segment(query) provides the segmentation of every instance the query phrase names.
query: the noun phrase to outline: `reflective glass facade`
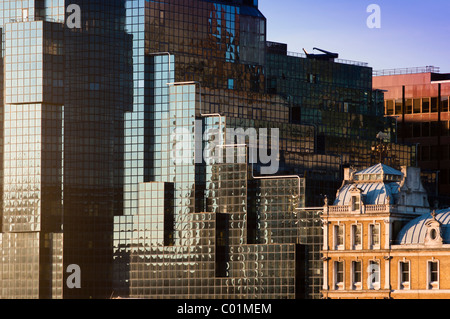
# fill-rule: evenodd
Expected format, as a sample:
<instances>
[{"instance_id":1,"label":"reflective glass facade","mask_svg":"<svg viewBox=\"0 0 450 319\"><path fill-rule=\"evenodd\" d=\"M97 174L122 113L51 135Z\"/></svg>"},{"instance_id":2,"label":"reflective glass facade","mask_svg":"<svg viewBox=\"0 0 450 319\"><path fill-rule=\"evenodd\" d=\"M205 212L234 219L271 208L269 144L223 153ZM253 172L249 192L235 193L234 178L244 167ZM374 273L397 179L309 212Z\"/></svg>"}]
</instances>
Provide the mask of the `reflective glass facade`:
<instances>
[{"instance_id":1,"label":"reflective glass facade","mask_svg":"<svg viewBox=\"0 0 450 319\"><path fill-rule=\"evenodd\" d=\"M298 207L322 205L325 193L331 197L340 184L342 167L349 165L367 165L378 160L370 149L378 132L385 131L395 137L395 122L383 118L383 94L372 90L371 68L296 57L266 48L266 20L254 4L238 1L165 1L153 2L127 1L127 29L134 34L134 111L128 114L128 133L133 134L126 142L125 213L136 217L117 217L114 236L116 295L140 298L256 298L261 297L302 298L320 298L321 277L320 247L322 243L319 210L297 210ZM210 128L225 134L226 128L257 129L279 128L280 132L279 178L258 178L263 163L230 164L213 161L195 161L210 139L203 139L200 150L194 140L190 140L178 161L174 161L175 133L179 131L201 135ZM151 207L160 207L159 213L153 212L165 225L143 227L154 233L157 240L146 240L131 228L131 219L144 220ZM398 165L408 164L415 159L414 148L393 144L390 160ZM283 275L285 280L274 271L278 265L262 263L266 245L270 244L277 257L293 267ZM159 185L160 195L151 199L139 190L149 184ZM169 184L173 191L173 206L162 205L169 199L160 197ZM223 151L239 151L240 145L227 145ZM257 276L252 267L271 269ZM142 198L146 198L148 208L142 209ZM235 253L247 251L245 255Z\"/></svg>"},{"instance_id":2,"label":"reflective glass facade","mask_svg":"<svg viewBox=\"0 0 450 319\"><path fill-rule=\"evenodd\" d=\"M0 291L0 298L109 298L112 288L112 233L114 216L122 213L123 181L124 113L131 108L131 36L125 32L124 24L125 6L123 1L0 1L0 22L2 30L2 160L2 249ZM65 25L66 6L73 3L81 7L83 23L80 29L71 29ZM82 271L81 289L72 289L66 285L68 265L77 264Z\"/></svg>"},{"instance_id":3,"label":"reflective glass facade","mask_svg":"<svg viewBox=\"0 0 450 319\"><path fill-rule=\"evenodd\" d=\"M449 168L450 160L450 118L449 114L450 86L448 82L450 75L440 73L437 67L419 68L378 71L379 76L374 77L374 88L381 89L389 91L385 95L385 116L396 118L398 123L398 141L417 145L417 151L418 163L422 170L424 184L428 192L431 205L437 200L441 208L450 205L450 172Z\"/></svg>"},{"instance_id":4,"label":"reflective glass facade","mask_svg":"<svg viewBox=\"0 0 450 319\"><path fill-rule=\"evenodd\" d=\"M320 248L322 244L320 210L306 207L322 206L324 194L332 197L342 181L342 168L347 165L366 166L377 159L370 149L379 130L395 136L395 123L383 117L383 93L371 89L371 69L367 67L295 56L273 48L284 46L266 43L266 19L258 9L257 1L240 0L226 1L189 0L37 1L1 1L2 11L4 95L2 102L3 168L1 298L107 298L111 297L156 298L320 298L321 272ZM389 159L394 165L409 165L415 159L414 148L393 144ZM61 20L68 4L78 4L81 10L81 28L70 29ZM74 263L81 268L81 288L70 289L66 284L66 268ZM275 171L265 175L270 163L276 165ZM222 139L227 142L218 148L211 147ZM280 154L273 153L277 141ZM243 134L230 138L231 132Z\"/></svg>"}]
</instances>

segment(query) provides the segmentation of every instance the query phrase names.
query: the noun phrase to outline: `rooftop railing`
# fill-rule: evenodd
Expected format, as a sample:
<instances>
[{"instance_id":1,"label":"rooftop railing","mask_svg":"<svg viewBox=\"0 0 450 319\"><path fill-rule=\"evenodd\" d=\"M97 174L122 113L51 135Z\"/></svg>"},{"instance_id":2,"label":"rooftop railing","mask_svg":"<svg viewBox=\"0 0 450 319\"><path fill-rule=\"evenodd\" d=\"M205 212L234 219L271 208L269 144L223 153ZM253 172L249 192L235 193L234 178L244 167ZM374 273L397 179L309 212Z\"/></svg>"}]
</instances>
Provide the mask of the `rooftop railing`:
<instances>
[{"instance_id":1,"label":"rooftop railing","mask_svg":"<svg viewBox=\"0 0 450 319\"><path fill-rule=\"evenodd\" d=\"M343 64L359 66L364 67L368 67L369 65L368 63L364 62L350 60L342 59L335 59L334 62ZM307 55L303 53L295 52L288 51L287 54L289 56L301 58L307 58Z\"/></svg>"},{"instance_id":2,"label":"rooftop railing","mask_svg":"<svg viewBox=\"0 0 450 319\"><path fill-rule=\"evenodd\" d=\"M329 206L328 208L328 212L331 213L362 213L360 212L369 213L390 212L391 212L395 211L396 207L395 205L387 204L377 204L375 205L363 205L362 210L354 211L351 210L352 207L349 205L343 205Z\"/></svg>"},{"instance_id":3,"label":"rooftop railing","mask_svg":"<svg viewBox=\"0 0 450 319\"><path fill-rule=\"evenodd\" d=\"M11 23L34 22L39 21L53 22L60 23L64 24L65 22L64 20L52 18L51 17L29 16L30 17L22 18L10 18L9 21Z\"/></svg>"},{"instance_id":4,"label":"rooftop railing","mask_svg":"<svg viewBox=\"0 0 450 319\"><path fill-rule=\"evenodd\" d=\"M374 70L373 72L373 76L381 76L400 75L412 74L429 73L440 73L440 69L439 67L431 66L426 66L422 67L402 68L394 69Z\"/></svg>"}]
</instances>

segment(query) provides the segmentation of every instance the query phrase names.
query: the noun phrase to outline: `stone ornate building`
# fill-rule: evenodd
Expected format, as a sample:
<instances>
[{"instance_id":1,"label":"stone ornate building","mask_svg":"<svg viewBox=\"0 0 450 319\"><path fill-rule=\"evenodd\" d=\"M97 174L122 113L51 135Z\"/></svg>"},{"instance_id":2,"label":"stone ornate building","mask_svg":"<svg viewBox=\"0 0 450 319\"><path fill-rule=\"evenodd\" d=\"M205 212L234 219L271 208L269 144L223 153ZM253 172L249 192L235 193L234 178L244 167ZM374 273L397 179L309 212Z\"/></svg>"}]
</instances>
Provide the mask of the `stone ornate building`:
<instances>
[{"instance_id":1,"label":"stone ornate building","mask_svg":"<svg viewBox=\"0 0 450 319\"><path fill-rule=\"evenodd\" d=\"M436 211L432 211L428 202L428 197L420 178L420 168L404 167L399 171L383 164L379 164L358 172L350 168L345 170L343 184L337 193L334 205L329 206L326 200L322 217L324 226L323 265L324 280L322 293L324 298L450 298L450 282L448 278L450 261L450 231L447 231L450 220L450 209Z\"/></svg>"}]
</instances>

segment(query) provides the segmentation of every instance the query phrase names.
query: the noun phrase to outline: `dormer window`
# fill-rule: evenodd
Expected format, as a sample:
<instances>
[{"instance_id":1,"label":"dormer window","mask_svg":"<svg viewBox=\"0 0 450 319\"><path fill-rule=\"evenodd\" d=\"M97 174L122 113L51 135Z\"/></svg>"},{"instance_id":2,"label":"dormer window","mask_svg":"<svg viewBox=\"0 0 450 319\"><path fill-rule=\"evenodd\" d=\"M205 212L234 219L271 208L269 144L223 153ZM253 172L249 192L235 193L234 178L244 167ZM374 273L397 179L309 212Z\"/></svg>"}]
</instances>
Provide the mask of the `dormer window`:
<instances>
[{"instance_id":1,"label":"dormer window","mask_svg":"<svg viewBox=\"0 0 450 319\"><path fill-rule=\"evenodd\" d=\"M355 187L352 187L350 191L351 194L350 201L349 205L352 212L361 212L362 199L361 190Z\"/></svg>"},{"instance_id":2,"label":"dormer window","mask_svg":"<svg viewBox=\"0 0 450 319\"><path fill-rule=\"evenodd\" d=\"M394 169L383 164L376 165L356 173L354 180L358 181L371 182L369 183L376 182L397 182L401 181L403 177L403 173Z\"/></svg>"},{"instance_id":3,"label":"dormer window","mask_svg":"<svg viewBox=\"0 0 450 319\"><path fill-rule=\"evenodd\" d=\"M435 241L438 237L438 233L437 229L433 228L432 227L429 231L430 236L429 234L429 236L430 240Z\"/></svg>"},{"instance_id":4,"label":"dormer window","mask_svg":"<svg viewBox=\"0 0 450 319\"><path fill-rule=\"evenodd\" d=\"M432 215L432 219L427 222L426 223L427 231L425 237L425 244L428 245L441 245L443 244L443 240L441 232L441 226L440 222L436 220L436 213L434 212L430 215Z\"/></svg>"},{"instance_id":5,"label":"dormer window","mask_svg":"<svg viewBox=\"0 0 450 319\"><path fill-rule=\"evenodd\" d=\"M359 211L360 209L360 196L352 196L352 211Z\"/></svg>"}]
</instances>

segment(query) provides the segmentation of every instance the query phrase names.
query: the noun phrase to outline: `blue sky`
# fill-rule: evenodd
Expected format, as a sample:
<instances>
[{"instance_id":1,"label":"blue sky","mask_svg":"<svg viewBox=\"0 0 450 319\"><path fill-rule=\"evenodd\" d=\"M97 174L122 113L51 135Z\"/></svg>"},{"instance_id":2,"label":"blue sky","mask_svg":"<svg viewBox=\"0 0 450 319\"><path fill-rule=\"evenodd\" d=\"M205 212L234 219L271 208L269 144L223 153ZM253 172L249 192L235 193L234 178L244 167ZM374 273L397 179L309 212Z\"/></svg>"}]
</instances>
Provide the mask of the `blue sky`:
<instances>
[{"instance_id":1,"label":"blue sky","mask_svg":"<svg viewBox=\"0 0 450 319\"><path fill-rule=\"evenodd\" d=\"M340 0L259 0L259 9L267 19L267 39L271 41L287 43L289 51L302 52L303 47L311 53L315 47L339 53L341 59L345 59L366 62L376 70L381 69L415 67L432 65L440 68L442 72L450 72L450 0ZM381 29L368 29L366 22L371 13L367 13L367 7L371 4L377 4L381 9Z\"/></svg>"}]
</instances>

